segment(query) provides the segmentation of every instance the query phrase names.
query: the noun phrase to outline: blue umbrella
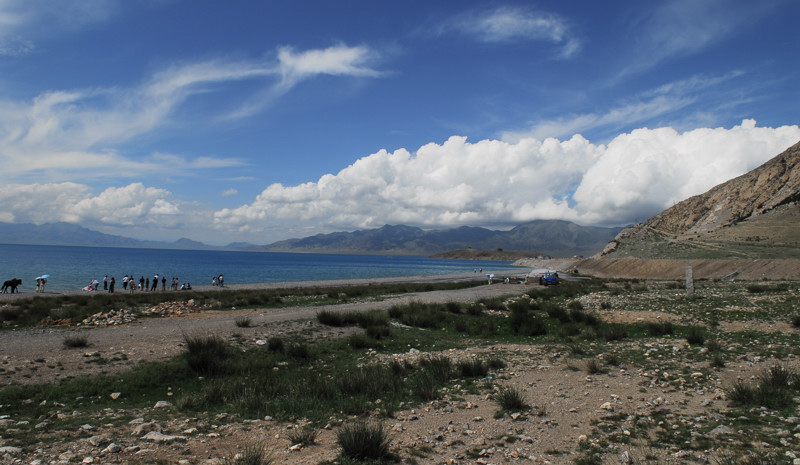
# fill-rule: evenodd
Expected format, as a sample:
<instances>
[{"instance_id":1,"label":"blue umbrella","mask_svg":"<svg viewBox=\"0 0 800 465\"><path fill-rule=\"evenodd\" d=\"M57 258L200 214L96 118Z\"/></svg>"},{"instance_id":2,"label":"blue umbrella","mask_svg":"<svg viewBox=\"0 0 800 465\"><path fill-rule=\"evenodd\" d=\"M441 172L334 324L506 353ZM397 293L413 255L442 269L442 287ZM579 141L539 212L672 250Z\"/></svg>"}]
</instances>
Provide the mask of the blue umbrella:
<instances>
[{"instance_id":1,"label":"blue umbrella","mask_svg":"<svg viewBox=\"0 0 800 465\"><path fill-rule=\"evenodd\" d=\"M46 279L50 278L50 275L49 274L45 274L43 275L39 278Z\"/></svg>"}]
</instances>

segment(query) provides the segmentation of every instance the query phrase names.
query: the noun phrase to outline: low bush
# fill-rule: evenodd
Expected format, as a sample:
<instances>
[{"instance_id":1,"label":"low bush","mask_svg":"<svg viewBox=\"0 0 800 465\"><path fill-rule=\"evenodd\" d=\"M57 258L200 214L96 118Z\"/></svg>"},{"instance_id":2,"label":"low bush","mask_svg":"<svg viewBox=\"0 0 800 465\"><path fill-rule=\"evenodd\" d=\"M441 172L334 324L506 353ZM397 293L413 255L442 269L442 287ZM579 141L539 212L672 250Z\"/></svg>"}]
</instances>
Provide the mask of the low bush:
<instances>
[{"instance_id":1,"label":"low bush","mask_svg":"<svg viewBox=\"0 0 800 465\"><path fill-rule=\"evenodd\" d=\"M646 330L649 335L655 337L669 335L673 334L674 328L673 324L670 322L650 322L646 324Z\"/></svg>"},{"instance_id":2,"label":"low bush","mask_svg":"<svg viewBox=\"0 0 800 465\"><path fill-rule=\"evenodd\" d=\"M341 455L346 458L364 462L369 461L385 462L391 457L390 449L391 439L385 428L380 424L370 424L360 420L359 422L343 425L336 434L338 444L341 450Z\"/></svg>"},{"instance_id":3,"label":"low bush","mask_svg":"<svg viewBox=\"0 0 800 465\"><path fill-rule=\"evenodd\" d=\"M64 348L83 348L89 346L88 336L82 335L70 335L65 337L62 344Z\"/></svg>"},{"instance_id":4,"label":"low bush","mask_svg":"<svg viewBox=\"0 0 800 465\"><path fill-rule=\"evenodd\" d=\"M269 351L276 352L284 352L284 343L282 339L278 337L270 337L267 341L267 347Z\"/></svg>"},{"instance_id":5,"label":"low bush","mask_svg":"<svg viewBox=\"0 0 800 465\"><path fill-rule=\"evenodd\" d=\"M287 437L293 446L294 445L299 444L305 446L309 446L314 445L319 431L310 425L300 428L294 428L288 433Z\"/></svg>"},{"instance_id":6,"label":"low bush","mask_svg":"<svg viewBox=\"0 0 800 465\"><path fill-rule=\"evenodd\" d=\"M302 343L294 343L286 346L286 353L290 356L297 359L307 360L311 358L311 350L308 344Z\"/></svg>"},{"instance_id":7,"label":"low bush","mask_svg":"<svg viewBox=\"0 0 800 465\"><path fill-rule=\"evenodd\" d=\"M258 442L246 445L242 451L234 454L233 457L225 458L222 463L225 465L269 465L274 461L267 455L266 446L262 443Z\"/></svg>"},{"instance_id":8,"label":"low bush","mask_svg":"<svg viewBox=\"0 0 800 465\"><path fill-rule=\"evenodd\" d=\"M184 356L190 368L198 374L206 376L215 376L223 373L227 370L226 360L230 352L229 346L224 340L217 336L213 335L206 336L184 336L186 348Z\"/></svg>"},{"instance_id":9,"label":"low bush","mask_svg":"<svg viewBox=\"0 0 800 465\"><path fill-rule=\"evenodd\" d=\"M494 399L498 404L503 412L522 412L530 409L530 405L525 402L524 394L516 388L512 387L503 387L494 397Z\"/></svg>"},{"instance_id":10,"label":"low bush","mask_svg":"<svg viewBox=\"0 0 800 465\"><path fill-rule=\"evenodd\" d=\"M487 363L479 359L471 359L467 360L458 361L457 368L462 377L484 377L488 375L489 368Z\"/></svg>"},{"instance_id":11,"label":"low bush","mask_svg":"<svg viewBox=\"0 0 800 465\"><path fill-rule=\"evenodd\" d=\"M702 346L705 342L705 335L703 331L699 328L695 327L691 327L688 332L686 338L687 342L691 345Z\"/></svg>"},{"instance_id":12,"label":"low bush","mask_svg":"<svg viewBox=\"0 0 800 465\"><path fill-rule=\"evenodd\" d=\"M248 317L239 317L235 319L235 325L238 327L243 328L247 328L251 326L251 319Z\"/></svg>"}]
</instances>

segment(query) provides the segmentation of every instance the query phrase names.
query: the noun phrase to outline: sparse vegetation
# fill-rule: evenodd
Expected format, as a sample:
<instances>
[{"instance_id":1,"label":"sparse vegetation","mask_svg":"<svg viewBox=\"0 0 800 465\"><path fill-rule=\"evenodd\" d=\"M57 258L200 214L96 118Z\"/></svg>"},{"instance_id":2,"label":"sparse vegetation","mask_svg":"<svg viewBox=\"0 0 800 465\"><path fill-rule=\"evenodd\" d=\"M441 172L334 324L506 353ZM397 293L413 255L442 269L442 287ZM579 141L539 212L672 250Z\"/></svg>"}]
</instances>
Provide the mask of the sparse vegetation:
<instances>
[{"instance_id":1,"label":"sparse vegetation","mask_svg":"<svg viewBox=\"0 0 800 465\"><path fill-rule=\"evenodd\" d=\"M793 360L800 333L773 330L774 321L785 323L797 314L798 296L794 287L785 292L768 283L756 293L742 285L698 280L695 299L686 299L667 284L620 281L603 284L589 283L570 292L516 296L469 303L397 305L388 311L337 313L296 324L293 330L281 326L257 345L227 328L228 335L184 336L184 352L177 358L136 364L132 369L87 377L78 376L53 384L8 385L0 389L0 403L15 422L24 421L17 431L0 426L6 444L31 448L56 428L67 432L88 421L84 415L126 425L130 418L115 420L106 414L150 407L167 392L174 393L175 412L206 425L229 421L238 425L270 415L276 421L309 426L282 429L280 439L310 447L324 424L339 430L359 422L353 418L383 418L395 415L399 424L410 410L447 415L448 408L474 419L470 404L490 397L497 405L499 417L513 425L492 447L514 443L527 449L521 422L545 411L530 406L524 394L537 396L556 382L540 379L549 370L560 379L571 378L581 385L579 395L567 390L548 391L548 409L561 408L558 403L577 406L574 419L589 411L598 421L580 426L587 436L579 451L562 444L550 449L573 463L612 463L623 448L641 444L654 447L653 458L633 454L634 463L654 463L682 449L711 463L756 463L748 454L754 444L765 444L782 459L789 436L774 433L794 430L793 420L800 384ZM21 364L0 364L0 373L33 376L47 365L58 366L46 355ZM725 386L725 398L714 396L725 363L745 366L741 381ZM110 366L115 355L93 351L60 353L81 358L81 364ZM402 444L396 451L406 463L426 463L433 455L422 444L412 451ZM610 410L597 413L599 402L582 405L582 393L603 389L603 399L611 402ZM449 435L454 452L478 459L481 455L457 435ZM380 463L398 459L391 453L379 459L359 459L341 453L336 464ZM243 464L251 445L243 445L221 462ZM53 416L55 412L85 411L71 423ZM604 302L613 302L613 312L597 312ZM773 364L761 373L746 367ZM628 412L625 407L647 405L647 409ZM53 426L25 426L24 420L33 425L51 421ZM621 411L610 394L620 394ZM215 431L199 426L202 437ZM523 376L535 366L536 378ZM337 295L320 299L354 299ZM619 392L629 382L633 391ZM415 322L409 329L396 323ZM215 420L224 413L232 420ZM710 433L721 424L728 429ZM123 392L115 401L108 395ZM717 461L726 453L729 462Z\"/></svg>"},{"instance_id":2,"label":"sparse vegetation","mask_svg":"<svg viewBox=\"0 0 800 465\"><path fill-rule=\"evenodd\" d=\"M502 412L523 412L531 409L530 405L526 402L524 394L518 389L514 387L504 387L493 397L500 407Z\"/></svg>"},{"instance_id":3,"label":"sparse vegetation","mask_svg":"<svg viewBox=\"0 0 800 465\"><path fill-rule=\"evenodd\" d=\"M69 335L64 338L63 343L63 348L83 348L88 346L89 344L88 336L84 335Z\"/></svg>"},{"instance_id":4,"label":"sparse vegetation","mask_svg":"<svg viewBox=\"0 0 800 465\"><path fill-rule=\"evenodd\" d=\"M354 423L346 424L337 431L337 443L341 450L341 456L358 461L374 461L380 463L386 462L393 457L390 451L391 439L386 429L380 424L371 424L364 421L360 421Z\"/></svg>"}]
</instances>

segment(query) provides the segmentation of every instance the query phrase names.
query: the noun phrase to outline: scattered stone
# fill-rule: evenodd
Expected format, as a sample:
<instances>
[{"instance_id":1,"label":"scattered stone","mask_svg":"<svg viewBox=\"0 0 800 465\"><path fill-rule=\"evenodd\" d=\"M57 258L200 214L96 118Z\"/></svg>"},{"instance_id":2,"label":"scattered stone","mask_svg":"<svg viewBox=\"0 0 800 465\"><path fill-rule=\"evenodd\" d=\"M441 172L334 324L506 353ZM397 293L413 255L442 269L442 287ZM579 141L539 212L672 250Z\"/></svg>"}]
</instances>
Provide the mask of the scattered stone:
<instances>
[{"instance_id":1,"label":"scattered stone","mask_svg":"<svg viewBox=\"0 0 800 465\"><path fill-rule=\"evenodd\" d=\"M13 455L18 454L22 452L22 449L17 447L9 446L2 446L4 447L0 447L0 454L6 454Z\"/></svg>"},{"instance_id":2,"label":"scattered stone","mask_svg":"<svg viewBox=\"0 0 800 465\"><path fill-rule=\"evenodd\" d=\"M141 312L146 315L160 315L166 317L181 316L196 312L201 308L195 304L194 298L184 302L182 301L164 302Z\"/></svg>"},{"instance_id":3,"label":"scattered stone","mask_svg":"<svg viewBox=\"0 0 800 465\"><path fill-rule=\"evenodd\" d=\"M167 401L158 401L154 406L153 408L165 408L172 407L173 404Z\"/></svg>"},{"instance_id":4,"label":"scattered stone","mask_svg":"<svg viewBox=\"0 0 800 465\"><path fill-rule=\"evenodd\" d=\"M147 423L138 423L136 427L135 427L133 431L133 435L140 436L154 431L157 432L161 432L162 428L158 423L154 422L149 422Z\"/></svg>"},{"instance_id":5,"label":"scattered stone","mask_svg":"<svg viewBox=\"0 0 800 465\"><path fill-rule=\"evenodd\" d=\"M143 439L151 440L157 442L166 442L176 440L185 440L186 438L185 436L175 435L170 435L164 434L156 431L152 431L143 436Z\"/></svg>"},{"instance_id":6,"label":"scattered stone","mask_svg":"<svg viewBox=\"0 0 800 465\"><path fill-rule=\"evenodd\" d=\"M110 441L106 435L102 434L100 435L96 435L89 438L88 441L92 446L98 447L109 443Z\"/></svg>"},{"instance_id":7,"label":"scattered stone","mask_svg":"<svg viewBox=\"0 0 800 465\"><path fill-rule=\"evenodd\" d=\"M89 326L115 326L133 322L136 318L136 314L129 310L121 309L119 310L114 310L104 313L100 312L90 316L83 320L82 323Z\"/></svg>"},{"instance_id":8,"label":"scattered stone","mask_svg":"<svg viewBox=\"0 0 800 465\"><path fill-rule=\"evenodd\" d=\"M115 443L111 443L104 449L103 450L104 453L118 453L122 451L122 447L118 445Z\"/></svg>"}]
</instances>

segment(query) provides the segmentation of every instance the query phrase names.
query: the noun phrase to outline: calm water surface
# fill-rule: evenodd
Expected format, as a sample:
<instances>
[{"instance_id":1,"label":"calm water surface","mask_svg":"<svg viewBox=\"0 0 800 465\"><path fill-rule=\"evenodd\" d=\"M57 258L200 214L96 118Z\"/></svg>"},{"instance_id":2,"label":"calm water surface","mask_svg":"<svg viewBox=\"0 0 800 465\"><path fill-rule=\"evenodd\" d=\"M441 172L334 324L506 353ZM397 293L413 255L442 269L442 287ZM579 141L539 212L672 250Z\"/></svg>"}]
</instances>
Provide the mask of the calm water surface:
<instances>
[{"instance_id":1,"label":"calm water surface","mask_svg":"<svg viewBox=\"0 0 800 465\"><path fill-rule=\"evenodd\" d=\"M35 278L44 274L50 274L47 285L47 290L74 290L82 288L95 279L102 281L105 275L114 276L120 289L123 274L152 278L154 274L167 275L168 282L174 275L181 283L190 282L194 285L210 285L213 276L224 274L226 284L240 284L244 283L367 278L464 273L475 272L480 269L497 273L517 274L524 272L525 268L513 267L510 262L434 259L425 257L356 255L303 254L285 253L182 250L14 245L0 245L0 279L4 281L16 277L23 279L22 292L32 292L35 288Z\"/></svg>"}]
</instances>

